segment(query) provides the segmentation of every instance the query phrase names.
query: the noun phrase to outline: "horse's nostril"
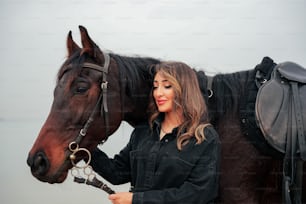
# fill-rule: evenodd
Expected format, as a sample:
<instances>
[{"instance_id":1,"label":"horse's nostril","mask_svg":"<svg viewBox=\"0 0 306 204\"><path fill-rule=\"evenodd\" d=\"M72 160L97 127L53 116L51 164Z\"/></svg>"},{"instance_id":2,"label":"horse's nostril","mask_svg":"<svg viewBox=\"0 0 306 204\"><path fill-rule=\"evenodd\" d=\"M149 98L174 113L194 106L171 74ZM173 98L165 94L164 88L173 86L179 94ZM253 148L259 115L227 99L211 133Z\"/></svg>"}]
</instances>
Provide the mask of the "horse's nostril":
<instances>
[{"instance_id":1,"label":"horse's nostril","mask_svg":"<svg viewBox=\"0 0 306 204\"><path fill-rule=\"evenodd\" d=\"M46 174L49 168L49 162L44 152L38 152L32 157L29 156L27 160L28 165L31 167L31 170L34 175L38 175L42 176L42 175Z\"/></svg>"},{"instance_id":2,"label":"horse's nostril","mask_svg":"<svg viewBox=\"0 0 306 204\"><path fill-rule=\"evenodd\" d=\"M30 168L33 164L33 156L32 158L30 154L29 154L27 159L27 163Z\"/></svg>"}]
</instances>

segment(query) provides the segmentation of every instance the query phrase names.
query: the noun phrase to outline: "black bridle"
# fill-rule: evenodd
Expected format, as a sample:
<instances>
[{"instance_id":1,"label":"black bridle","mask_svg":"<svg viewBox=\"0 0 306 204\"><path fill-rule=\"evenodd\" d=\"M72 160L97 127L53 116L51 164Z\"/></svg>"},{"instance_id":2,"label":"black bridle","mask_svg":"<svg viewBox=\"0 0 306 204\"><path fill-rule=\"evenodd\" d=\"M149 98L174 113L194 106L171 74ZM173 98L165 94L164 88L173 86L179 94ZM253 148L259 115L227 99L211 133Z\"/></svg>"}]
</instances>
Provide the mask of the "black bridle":
<instances>
[{"instance_id":1,"label":"black bridle","mask_svg":"<svg viewBox=\"0 0 306 204\"><path fill-rule=\"evenodd\" d=\"M85 62L82 67L92 69L98 71L102 73L101 92L98 99L96 104L90 116L84 126L80 131L74 142L77 144L79 144L84 136L85 136L90 125L93 121L94 120L94 116L100 105L100 104L102 100L101 111L99 112L103 113L104 117L106 131L106 138L101 142L103 143L107 140L109 132L109 119L108 115L107 96L107 92L108 84L107 77L110 61L110 56L106 53L103 52L104 57L105 61L104 66L101 66L96 64Z\"/></svg>"},{"instance_id":2,"label":"black bridle","mask_svg":"<svg viewBox=\"0 0 306 204\"><path fill-rule=\"evenodd\" d=\"M105 123L105 133L106 137L102 142L102 144L105 143L109 136L109 115L107 103L107 91L108 85L107 76L109 69L110 61L110 57L108 53L103 52L104 58L104 65L102 66L95 64L86 62L82 64L82 68L87 68L95 70L101 72L102 74L101 91L98 99L96 104L84 126L79 132L75 140L70 143L68 147L68 151L66 151L66 161L64 162L69 162L69 158L73 166L71 173L74 178L74 181L78 183L84 183L99 188L110 194L116 193L101 181L96 178L96 174L93 171L90 165L91 159L91 155L90 151L85 148L80 148L79 146L82 140L86 135L87 131L91 124L94 120L95 115L98 110L99 106L101 106L100 114L104 113L103 114ZM88 155L88 159L83 166L75 164L76 154L80 152L84 152ZM83 171L82 176L80 173L81 168Z\"/></svg>"}]
</instances>

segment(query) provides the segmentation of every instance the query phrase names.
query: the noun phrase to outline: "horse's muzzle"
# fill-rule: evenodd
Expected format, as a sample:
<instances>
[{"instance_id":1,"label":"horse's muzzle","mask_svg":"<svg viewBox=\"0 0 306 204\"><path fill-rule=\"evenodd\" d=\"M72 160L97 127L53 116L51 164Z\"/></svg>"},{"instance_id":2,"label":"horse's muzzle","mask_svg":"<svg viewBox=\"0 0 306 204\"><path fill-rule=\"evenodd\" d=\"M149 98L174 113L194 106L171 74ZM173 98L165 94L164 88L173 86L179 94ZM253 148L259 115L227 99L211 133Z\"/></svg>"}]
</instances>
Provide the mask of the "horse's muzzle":
<instances>
[{"instance_id":1,"label":"horse's muzzle","mask_svg":"<svg viewBox=\"0 0 306 204\"><path fill-rule=\"evenodd\" d=\"M44 152L40 151L33 155L31 155L29 154L27 161L27 163L31 169L32 174L36 177L39 178L45 176L48 171L50 167L50 165L49 161Z\"/></svg>"}]
</instances>

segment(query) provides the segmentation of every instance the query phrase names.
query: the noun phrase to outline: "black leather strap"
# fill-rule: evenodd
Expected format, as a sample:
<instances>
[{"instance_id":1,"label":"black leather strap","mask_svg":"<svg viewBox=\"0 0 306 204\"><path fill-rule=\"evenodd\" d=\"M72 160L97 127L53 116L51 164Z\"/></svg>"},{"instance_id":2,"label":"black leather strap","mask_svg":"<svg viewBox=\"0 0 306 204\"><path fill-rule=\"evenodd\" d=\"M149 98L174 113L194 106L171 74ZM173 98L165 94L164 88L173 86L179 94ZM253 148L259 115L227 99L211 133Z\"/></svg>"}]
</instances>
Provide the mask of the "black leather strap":
<instances>
[{"instance_id":1,"label":"black leather strap","mask_svg":"<svg viewBox=\"0 0 306 204\"><path fill-rule=\"evenodd\" d=\"M287 136L286 146L286 150L285 155L283 161L283 199L284 203L289 204L293 203L292 202L291 200L290 189L292 183L293 183L292 179L294 178L292 176L293 168L291 161L292 163L292 131L288 131ZM293 105L289 104L289 108L288 117L290 118L292 115L292 106ZM288 120L288 127L292 127L292 120Z\"/></svg>"},{"instance_id":2,"label":"black leather strap","mask_svg":"<svg viewBox=\"0 0 306 204\"><path fill-rule=\"evenodd\" d=\"M303 161L297 157L297 150L299 143L300 152L302 156L302 151L306 151L301 146L300 138L305 139L304 134L302 118L302 112L299 95L298 94L298 87L297 82L290 82L291 90L290 94L292 95L292 99L289 104L288 123L288 127L291 127L291 131L288 131L287 136L286 151L284 159L283 168L283 201L287 204L295 203L296 204L300 204L301 202L302 183L303 165Z\"/></svg>"},{"instance_id":3,"label":"black leather strap","mask_svg":"<svg viewBox=\"0 0 306 204\"><path fill-rule=\"evenodd\" d=\"M306 161L306 139L304 134L303 119L302 113L301 100L299 96L298 86L297 82L290 82L292 90L293 97L293 101L295 109L296 125L298 137L298 142L300 153L302 160Z\"/></svg>"}]
</instances>

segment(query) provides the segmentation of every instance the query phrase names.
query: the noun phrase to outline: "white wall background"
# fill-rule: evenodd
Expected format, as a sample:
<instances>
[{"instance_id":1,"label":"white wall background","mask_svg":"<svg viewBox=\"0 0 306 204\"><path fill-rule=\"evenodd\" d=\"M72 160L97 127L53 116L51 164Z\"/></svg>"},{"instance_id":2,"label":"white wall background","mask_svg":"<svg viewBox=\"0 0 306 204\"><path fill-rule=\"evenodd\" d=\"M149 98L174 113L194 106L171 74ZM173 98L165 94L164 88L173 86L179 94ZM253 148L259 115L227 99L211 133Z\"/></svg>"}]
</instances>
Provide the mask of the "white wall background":
<instances>
[{"instance_id":1,"label":"white wall background","mask_svg":"<svg viewBox=\"0 0 306 204\"><path fill-rule=\"evenodd\" d=\"M66 51L65 43L68 31L72 30L75 41L80 42L78 24L87 28L93 40L102 48L118 54L148 56L162 59L183 61L195 68L205 70L208 74L225 73L254 68L264 56L269 56L277 62L290 61L306 66L306 0L188 0L157 0L153 1L143 0L63 0L59 1L43 0L0 0L0 7L0 107L0 129L1 133L0 158L2 164L0 170L0 204L30 204L103 203L109 203L105 193L88 186L72 183L71 176L62 184L52 185L40 182L32 176L26 164L27 155L49 111L57 71L65 59ZM132 128L124 122L121 127L102 149L111 155L119 151L127 141ZM119 191L127 190L128 185L112 187Z\"/></svg>"}]
</instances>

